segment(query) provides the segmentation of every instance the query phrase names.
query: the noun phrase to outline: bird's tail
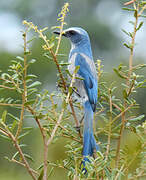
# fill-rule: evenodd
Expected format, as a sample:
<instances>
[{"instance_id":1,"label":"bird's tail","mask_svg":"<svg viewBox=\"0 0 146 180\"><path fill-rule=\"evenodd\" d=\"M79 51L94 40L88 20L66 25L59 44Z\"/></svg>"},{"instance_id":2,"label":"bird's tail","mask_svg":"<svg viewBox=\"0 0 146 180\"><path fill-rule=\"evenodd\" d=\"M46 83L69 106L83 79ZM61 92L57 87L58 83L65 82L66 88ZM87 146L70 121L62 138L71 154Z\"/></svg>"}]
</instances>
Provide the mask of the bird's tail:
<instances>
[{"instance_id":1,"label":"bird's tail","mask_svg":"<svg viewBox=\"0 0 146 180\"><path fill-rule=\"evenodd\" d=\"M92 109L92 107L89 101L86 101L84 105L85 114L84 117L84 124L83 141L83 151L84 161L89 161L87 157L88 156L92 156L96 149L97 152L99 149L98 144L97 146L96 141L94 137L93 130L93 123L94 113Z\"/></svg>"}]
</instances>

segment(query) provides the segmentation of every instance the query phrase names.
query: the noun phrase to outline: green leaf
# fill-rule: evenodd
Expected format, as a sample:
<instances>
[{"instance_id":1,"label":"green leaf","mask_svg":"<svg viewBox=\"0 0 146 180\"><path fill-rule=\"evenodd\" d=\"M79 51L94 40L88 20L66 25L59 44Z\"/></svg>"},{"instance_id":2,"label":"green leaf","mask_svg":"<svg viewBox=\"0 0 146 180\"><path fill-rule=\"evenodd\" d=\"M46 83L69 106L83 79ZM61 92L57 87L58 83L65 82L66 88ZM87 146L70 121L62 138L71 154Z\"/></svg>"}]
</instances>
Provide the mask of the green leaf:
<instances>
[{"instance_id":1,"label":"green leaf","mask_svg":"<svg viewBox=\"0 0 146 180\"><path fill-rule=\"evenodd\" d=\"M35 82L28 86L28 88L32 88L36 86L41 85L41 82L37 81L35 81Z\"/></svg>"},{"instance_id":2,"label":"green leaf","mask_svg":"<svg viewBox=\"0 0 146 180\"><path fill-rule=\"evenodd\" d=\"M67 74L71 77L72 77L72 75L67 68L66 70L65 70Z\"/></svg>"},{"instance_id":3,"label":"green leaf","mask_svg":"<svg viewBox=\"0 0 146 180\"><path fill-rule=\"evenodd\" d=\"M80 66L76 66L74 72L76 75L77 73L80 68Z\"/></svg>"},{"instance_id":4,"label":"green leaf","mask_svg":"<svg viewBox=\"0 0 146 180\"><path fill-rule=\"evenodd\" d=\"M61 56L66 57L68 55L64 54L57 54L57 56Z\"/></svg>"},{"instance_id":5,"label":"green leaf","mask_svg":"<svg viewBox=\"0 0 146 180\"><path fill-rule=\"evenodd\" d=\"M2 115L2 122L5 123L7 114L7 111L5 110Z\"/></svg>"},{"instance_id":6,"label":"green leaf","mask_svg":"<svg viewBox=\"0 0 146 180\"><path fill-rule=\"evenodd\" d=\"M43 162L37 169L38 170L42 169L44 166Z\"/></svg>"},{"instance_id":7,"label":"green leaf","mask_svg":"<svg viewBox=\"0 0 146 180\"><path fill-rule=\"evenodd\" d=\"M24 127L23 130L32 130L34 128L32 127Z\"/></svg>"},{"instance_id":8,"label":"green leaf","mask_svg":"<svg viewBox=\"0 0 146 180\"><path fill-rule=\"evenodd\" d=\"M136 24L132 21L129 21L130 24L134 25Z\"/></svg>"},{"instance_id":9,"label":"green leaf","mask_svg":"<svg viewBox=\"0 0 146 180\"><path fill-rule=\"evenodd\" d=\"M122 30L126 35L130 36L128 32L126 30L122 29Z\"/></svg>"},{"instance_id":10,"label":"green leaf","mask_svg":"<svg viewBox=\"0 0 146 180\"><path fill-rule=\"evenodd\" d=\"M69 87L68 90L68 91L71 95L73 91L72 87Z\"/></svg>"},{"instance_id":11,"label":"green leaf","mask_svg":"<svg viewBox=\"0 0 146 180\"><path fill-rule=\"evenodd\" d=\"M26 76L26 80L33 78L36 78L38 76L31 74L30 74Z\"/></svg>"},{"instance_id":12,"label":"green leaf","mask_svg":"<svg viewBox=\"0 0 146 180\"><path fill-rule=\"evenodd\" d=\"M1 77L4 79L8 78L6 77L10 78L10 75L7 73L2 73Z\"/></svg>"},{"instance_id":13,"label":"green leaf","mask_svg":"<svg viewBox=\"0 0 146 180\"><path fill-rule=\"evenodd\" d=\"M30 131L28 131L22 134L18 137L19 140L30 133Z\"/></svg>"},{"instance_id":14,"label":"green leaf","mask_svg":"<svg viewBox=\"0 0 146 180\"><path fill-rule=\"evenodd\" d=\"M53 58L46 53L42 54L49 59L53 60Z\"/></svg>"},{"instance_id":15,"label":"green leaf","mask_svg":"<svg viewBox=\"0 0 146 180\"><path fill-rule=\"evenodd\" d=\"M35 103L35 99L31 99L33 100L30 100L24 103L26 104L23 105L28 106L26 105L31 105Z\"/></svg>"},{"instance_id":16,"label":"green leaf","mask_svg":"<svg viewBox=\"0 0 146 180\"><path fill-rule=\"evenodd\" d=\"M24 144L21 144L18 146L22 147L26 147L28 145Z\"/></svg>"},{"instance_id":17,"label":"green leaf","mask_svg":"<svg viewBox=\"0 0 146 180\"><path fill-rule=\"evenodd\" d=\"M146 15L140 15L140 17L146 18Z\"/></svg>"},{"instance_id":18,"label":"green leaf","mask_svg":"<svg viewBox=\"0 0 146 180\"><path fill-rule=\"evenodd\" d=\"M42 170L38 178L38 180L42 180L43 179L44 171L45 170Z\"/></svg>"},{"instance_id":19,"label":"green leaf","mask_svg":"<svg viewBox=\"0 0 146 180\"><path fill-rule=\"evenodd\" d=\"M17 122L18 121L14 120L12 126L11 127L11 131L13 131L17 124Z\"/></svg>"},{"instance_id":20,"label":"green leaf","mask_svg":"<svg viewBox=\"0 0 146 180\"><path fill-rule=\"evenodd\" d=\"M9 137L1 134L0 135L3 139L10 140L11 140Z\"/></svg>"},{"instance_id":21,"label":"green leaf","mask_svg":"<svg viewBox=\"0 0 146 180\"><path fill-rule=\"evenodd\" d=\"M28 50L27 49L24 53L24 55L30 55L32 53Z\"/></svg>"},{"instance_id":22,"label":"green leaf","mask_svg":"<svg viewBox=\"0 0 146 180\"><path fill-rule=\"evenodd\" d=\"M51 169L49 173L48 172L48 177L50 177L52 175L54 168L55 167L51 167Z\"/></svg>"},{"instance_id":23,"label":"green leaf","mask_svg":"<svg viewBox=\"0 0 146 180\"><path fill-rule=\"evenodd\" d=\"M142 27L143 23L143 21L141 22L140 23L136 30L137 31Z\"/></svg>"},{"instance_id":24,"label":"green leaf","mask_svg":"<svg viewBox=\"0 0 146 180\"><path fill-rule=\"evenodd\" d=\"M67 105L65 101L63 100L62 104L62 108L65 109Z\"/></svg>"},{"instance_id":25,"label":"green leaf","mask_svg":"<svg viewBox=\"0 0 146 180\"><path fill-rule=\"evenodd\" d=\"M67 66L71 63L59 63L60 66Z\"/></svg>"},{"instance_id":26,"label":"green leaf","mask_svg":"<svg viewBox=\"0 0 146 180\"><path fill-rule=\"evenodd\" d=\"M42 29L39 31L43 32L49 29L47 28L49 27L46 27Z\"/></svg>"},{"instance_id":27,"label":"green leaf","mask_svg":"<svg viewBox=\"0 0 146 180\"><path fill-rule=\"evenodd\" d=\"M16 159L14 158L19 154L18 150L13 156L12 159Z\"/></svg>"},{"instance_id":28,"label":"green leaf","mask_svg":"<svg viewBox=\"0 0 146 180\"><path fill-rule=\"evenodd\" d=\"M29 155L28 154L24 154L25 157L33 162L34 162L33 158Z\"/></svg>"},{"instance_id":29,"label":"green leaf","mask_svg":"<svg viewBox=\"0 0 146 180\"><path fill-rule=\"evenodd\" d=\"M24 62L24 58L20 56L17 56L16 58L21 61Z\"/></svg>"},{"instance_id":30,"label":"green leaf","mask_svg":"<svg viewBox=\"0 0 146 180\"><path fill-rule=\"evenodd\" d=\"M75 79L84 80L84 78L80 77L75 77Z\"/></svg>"},{"instance_id":31,"label":"green leaf","mask_svg":"<svg viewBox=\"0 0 146 180\"><path fill-rule=\"evenodd\" d=\"M113 69L114 71L120 78L125 79L126 79L126 77L122 76L119 71L115 68Z\"/></svg>"},{"instance_id":32,"label":"green leaf","mask_svg":"<svg viewBox=\"0 0 146 180\"><path fill-rule=\"evenodd\" d=\"M125 43L123 45L128 48L131 49L129 45Z\"/></svg>"},{"instance_id":33,"label":"green leaf","mask_svg":"<svg viewBox=\"0 0 146 180\"><path fill-rule=\"evenodd\" d=\"M31 59L29 62L29 64L32 64L36 62L36 60L35 59Z\"/></svg>"},{"instance_id":34,"label":"green leaf","mask_svg":"<svg viewBox=\"0 0 146 180\"><path fill-rule=\"evenodd\" d=\"M33 39L28 40L27 43L28 44L34 40L35 39L36 39L35 35L34 37L31 38Z\"/></svg>"},{"instance_id":35,"label":"green leaf","mask_svg":"<svg viewBox=\"0 0 146 180\"><path fill-rule=\"evenodd\" d=\"M140 115L140 116L130 119L127 121L132 121L133 122L142 120L145 116L146 115Z\"/></svg>"},{"instance_id":36,"label":"green leaf","mask_svg":"<svg viewBox=\"0 0 146 180\"><path fill-rule=\"evenodd\" d=\"M9 116L18 122L19 122L19 118L15 116L10 113L8 113Z\"/></svg>"},{"instance_id":37,"label":"green leaf","mask_svg":"<svg viewBox=\"0 0 146 180\"><path fill-rule=\"evenodd\" d=\"M128 96L128 95L126 90L124 88L123 92L123 96L126 100Z\"/></svg>"},{"instance_id":38,"label":"green leaf","mask_svg":"<svg viewBox=\"0 0 146 180\"><path fill-rule=\"evenodd\" d=\"M105 167L104 166L105 173L109 180L110 178L111 180L111 172Z\"/></svg>"},{"instance_id":39,"label":"green leaf","mask_svg":"<svg viewBox=\"0 0 146 180\"><path fill-rule=\"evenodd\" d=\"M136 18L138 14L137 8L136 10L135 8L134 17Z\"/></svg>"},{"instance_id":40,"label":"green leaf","mask_svg":"<svg viewBox=\"0 0 146 180\"><path fill-rule=\"evenodd\" d=\"M130 11L136 11L134 9L128 8L122 8L123 10Z\"/></svg>"}]
</instances>

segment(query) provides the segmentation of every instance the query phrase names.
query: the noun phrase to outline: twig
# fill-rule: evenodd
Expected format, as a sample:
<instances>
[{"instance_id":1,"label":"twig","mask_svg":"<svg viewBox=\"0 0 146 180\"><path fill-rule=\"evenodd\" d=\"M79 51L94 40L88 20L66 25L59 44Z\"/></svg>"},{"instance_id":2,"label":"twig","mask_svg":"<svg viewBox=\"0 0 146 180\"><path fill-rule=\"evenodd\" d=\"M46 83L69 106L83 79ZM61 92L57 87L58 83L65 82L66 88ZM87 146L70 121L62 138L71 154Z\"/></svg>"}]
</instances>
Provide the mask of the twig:
<instances>
[{"instance_id":1,"label":"twig","mask_svg":"<svg viewBox=\"0 0 146 180\"><path fill-rule=\"evenodd\" d=\"M0 106L12 106L21 107L23 105L21 104L14 104L4 103L0 103Z\"/></svg>"},{"instance_id":2,"label":"twig","mask_svg":"<svg viewBox=\"0 0 146 180\"><path fill-rule=\"evenodd\" d=\"M64 134L62 134L63 137L71 139L77 142L81 143L81 141L76 138L72 137L73 136L68 136Z\"/></svg>"},{"instance_id":3,"label":"twig","mask_svg":"<svg viewBox=\"0 0 146 180\"><path fill-rule=\"evenodd\" d=\"M128 97L131 93L134 85L134 83L133 81L131 86L131 76L133 68L133 59L135 43L136 32L137 32L138 19L139 5L139 1L136 5L134 0L132 3L133 3L134 9L135 11L134 12L135 20L134 27L132 35L131 46L130 50L129 63L129 69L128 74L127 85L129 86L126 91L127 91L127 92ZM120 159L120 151L121 141L124 129L125 129L125 125L126 119L125 120L126 111L123 112L125 113L122 113L121 117L122 121L120 129L119 137L118 140L116 154L116 158L115 163L117 168L118 168L118 164ZM124 109L127 109L127 103L125 99L124 100Z\"/></svg>"},{"instance_id":4,"label":"twig","mask_svg":"<svg viewBox=\"0 0 146 180\"><path fill-rule=\"evenodd\" d=\"M121 117L122 119L122 124L121 124L119 136L117 145L116 156L116 162L115 160L116 164L117 169L118 167L118 165L120 157L120 151L121 141L123 133L125 126L125 112L124 112Z\"/></svg>"},{"instance_id":5,"label":"twig","mask_svg":"<svg viewBox=\"0 0 146 180\"><path fill-rule=\"evenodd\" d=\"M49 145L53 139L53 137L54 137L58 127L62 119L64 114L65 108L63 108L58 119L54 128L48 141L47 140L47 145ZM71 92L68 92L65 102L67 105L68 103L70 98ZM75 78L75 74L74 72L71 82L70 86L72 89L73 85Z\"/></svg>"},{"instance_id":6,"label":"twig","mask_svg":"<svg viewBox=\"0 0 146 180\"><path fill-rule=\"evenodd\" d=\"M109 124L108 136L108 140L106 150L106 154L105 159L107 160L108 159L108 155L110 151L111 135L111 129L112 115L112 100L111 91L109 88L109 99L110 111Z\"/></svg>"},{"instance_id":7,"label":"twig","mask_svg":"<svg viewBox=\"0 0 146 180\"><path fill-rule=\"evenodd\" d=\"M13 135L12 133L11 135L10 131L8 134L10 138L11 138L13 142L21 157L24 163L26 168L31 176L34 180L38 180L37 179L34 175L31 168L30 167L26 159L25 158L25 157L20 147L17 142L17 141Z\"/></svg>"},{"instance_id":8,"label":"twig","mask_svg":"<svg viewBox=\"0 0 146 180\"><path fill-rule=\"evenodd\" d=\"M27 169L29 173L32 177L34 180L38 180L37 179L33 174L33 173L38 175L39 173L31 168L30 168L28 163L25 158L22 151L15 138L12 134L13 133L7 132L1 128L0 127L0 132L7 136L11 138L13 142L21 157L24 163L18 161L13 158L11 161L21 165L25 167L27 168L25 169Z\"/></svg>"},{"instance_id":9,"label":"twig","mask_svg":"<svg viewBox=\"0 0 146 180\"><path fill-rule=\"evenodd\" d=\"M47 180L47 172L48 162L47 163L48 156L48 148L47 141L44 129L41 124L40 121L36 115L35 111L30 107L32 106L27 106L28 109L34 117L35 120L38 125L39 128L43 139L43 141L44 147L43 145L44 149L44 173L43 180Z\"/></svg>"},{"instance_id":10,"label":"twig","mask_svg":"<svg viewBox=\"0 0 146 180\"><path fill-rule=\"evenodd\" d=\"M76 127L80 127L80 124L76 116L73 105L72 100L72 98L70 96L69 102L70 108L71 106L72 114L73 116L75 121ZM79 133L80 138L82 138L81 132L79 128L78 134Z\"/></svg>"},{"instance_id":11,"label":"twig","mask_svg":"<svg viewBox=\"0 0 146 180\"><path fill-rule=\"evenodd\" d=\"M0 89L1 88L12 90L15 90L15 88L11 87L3 86L5 85L0 85Z\"/></svg>"},{"instance_id":12,"label":"twig","mask_svg":"<svg viewBox=\"0 0 146 180\"><path fill-rule=\"evenodd\" d=\"M7 126L3 123L3 125L7 131L6 133L2 128L0 128L1 132L10 137L14 144L16 149L18 150L19 154L22 159L22 161L23 161L26 168L28 172L34 180L38 180L37 179L33 173L33 172L28 163L27 160L26 160L24 155L18 143L16 138L15 137L9 130Z\"/></svg>"},{"instance_id":13,"label":"twig","mask_svg":"<svg viewBox=\"0 0 146 180\"><path fill-rule=\"evenodd\" d=\"M4 129L0 127L0 132L6 136L8 136L7 130L6 132Z\"/></svg>"},{"instance_id":14,"label":"twig","mask_svg":"<svg viewBox=\"0 0 146 180\"><path fill-rule=\"evenodd\" d=\"M130 80L132 72L133 64L133 55L135 44L135 40L137 29L138 19L138 15L139 5L137 5L137 8L135 10L135 18L134 29L132 37L131 46L130 52L129 63L129 69L128 78L129 76L128 82Z\"/></svg>"},{"instance_id":15,"label":"twig","mask_svg":"<svg viewBox=\"0 0 146 180\"><path fill-rule=\"evenodd\" d=\"M144 5L138 15L138 17L141 16L141 15L146 8L146 4L145 7Z\"/></svg>"},{"instance_id":16,"label":"twig","mask_svg":"<svg viewBox=\"0 0 146 180\"><path fill-rule=\"evenodd\" d=\"M123 164L117 174L115 178L115 180L118 180L118 178L120 174L124 167L124 164Z\"/></svg>"},{"instance_id":17,"label":"twig","mask_svg":"<svg viewBox=\"0 0 146 180\"><path fill-rule=\"evenodd\" d=\"M129 5L135 2L137 0L132 0L123 4L126 6Z\"/></svg>"},{"instance_id":18,"label":"twig","mask_svg":"<svg viewBox=\"0 0 146 180\"><path fill-rule=\"evenodd\" d=\"M30 107L32 106L27 106L28 109L31 114L33 115L36 122L37 123L43 138L45 137L45 134L42 126L41 125L40 121L36 115L36 112Z\"/></svg>"},{"instance_id":19,"label":"twig","mask_svg":"<svg viewBox=\"0 0 146 180\"><path fill-rule=\"evenodd\" d=\"M63 27L65 23L65 19L66 15L69 10L68 8L69 4L70 3L65 3L62 9L60 15L59 13L60 18L59 19L61 22L60 30L60 34L58 40L57 47L55 52L55 56L57 56L59 49L62 37L63 29Z\"/></svg>"},{"instance_id":20,"label":"twig","mask_svg":"<svg viewBox=\"0 0 146 180\"><path fill-rule=\"evenodd\" d=\"M21 165L25 167L25 164L21 162L20 162L13 158L12 160L11 158L11 161ZM39 173L33 169L31 168L30 167L31 170L34 174L39 175Z\"/></svg>"},{"instance_id":21,"label":"twig","mask_svg":"<svg viewBox=\"0 0 146 180\"><path fill-rule=\"evenodd\" d=\"M111 125L112 124L119 118L123 116L122 115L128 111L133 105L134 107L134 104L132 104L130 105L119 114L111 121Z\"/></svg>"}]
</instances>

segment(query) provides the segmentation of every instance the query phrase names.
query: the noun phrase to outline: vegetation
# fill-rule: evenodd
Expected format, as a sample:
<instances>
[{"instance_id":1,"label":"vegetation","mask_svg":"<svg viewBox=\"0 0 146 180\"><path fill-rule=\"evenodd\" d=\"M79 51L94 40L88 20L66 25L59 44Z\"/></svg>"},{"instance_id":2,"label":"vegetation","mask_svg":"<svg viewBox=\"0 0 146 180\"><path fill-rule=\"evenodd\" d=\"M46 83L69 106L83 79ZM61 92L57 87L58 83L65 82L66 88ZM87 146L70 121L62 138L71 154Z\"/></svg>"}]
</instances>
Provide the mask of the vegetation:
<instances>
[{"instance_id":1,"label":"vegetation","mask_svg":"<svg viewBox=\"0 0 146 180\"><path fill-rule=\"evenodd\" d=\"M95 118L99 122L95 123L95 137L100 145L101 151L97 153L97 158L93 158L89 157L91 162L87 164L87 168L88 174L85 175L81 170L82 152L82 122L79 124L83 114L81 104L72 97L75 75L78 70L78 66L72 77L67 69L68 63L65 61L58 61L58 57L65 55L59 53L63 30L65 24L65 18L69 10L69 4L65 3L59 15L57 21L61 24L52 28L59 28L60 34L59 38L55 39L53 35L48 37L46 33L47 28L40 29L31 22L23 21L25 29L22 34L24 42L24 52L23 57L17 55L16 60L12 60L7 72L1 72L0 79L0 90L9 93L5 97L0 99L0 105L3 109L0 121L0 136L13 144L16 150L12 157L5 157L9 161L24 166L32 179L45 180L49 179L54 171L58 168L64 169L67 178L76 180L81 179L108 179L112 180L129 179L144 179L146 175L145 172L145 131L146 125L144 115L135 113L139 106L134 98L139 88L145 88L146 81L141 73L141 69L145 68L146 64L141 64L133 65L134 52L135 48L135 36L142 27L143 23L139 18L144 17L143 12L146 8L146 2L139 0L127 2L125 5L133 4L133 9L123 8L127 11L132 11L135 20L130 22L133 26L132 32L123 31L129 38L129 42L123 43L129 50L129 66L121 64L116 68L113 69L118 79L110 84L105 79L105 73L101 61L97 59L97 63L99 90L99 101ZM57 85L60 92L49 92L46 90L40 91L41 82L37 80L37 76L31 73L30 69L35 62L31 57L31 53L29 49L29 45L35 38L28 40L28 35L34 29L36 36L39 36L43 43L42 47L46 58L55 64L57 71ZM43 161L38 167L34 167L32 155L26 153L27 151L26 144L23 143L23 139L30 133L34 126L26 127L25 122L29 117L36 123L42 137L43 145L39 148L43 149ZM48 149L62 137L68 139L66 146L67 157L60 161L55 162L51 162L48 157ZM12 109L7 111L7 107ZM117 83L123 81L120 85ZM70 121L71 118L75 121ZM75 126L80 128L75 129Z\"/></svg>"}]
</instances>

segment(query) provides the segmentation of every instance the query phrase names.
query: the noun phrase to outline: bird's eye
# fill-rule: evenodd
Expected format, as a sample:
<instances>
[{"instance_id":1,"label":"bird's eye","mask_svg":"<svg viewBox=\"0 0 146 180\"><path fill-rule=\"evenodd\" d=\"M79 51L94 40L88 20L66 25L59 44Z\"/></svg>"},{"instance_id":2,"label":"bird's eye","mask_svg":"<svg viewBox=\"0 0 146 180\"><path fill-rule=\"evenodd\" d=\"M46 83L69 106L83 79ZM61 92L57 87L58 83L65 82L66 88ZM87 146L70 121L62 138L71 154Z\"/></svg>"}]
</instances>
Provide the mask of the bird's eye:
<instances>
[{"instance_id":1,"label":"bird's eye","mask_svg":"<svg viewBox=\"0 0 146 180\"><path fill-rule=\"evenodd\" d=\"M76 32L72 30L70 31L69 32L70 35L75 35L76 33Z\"/></svg>"}]
</instances>

